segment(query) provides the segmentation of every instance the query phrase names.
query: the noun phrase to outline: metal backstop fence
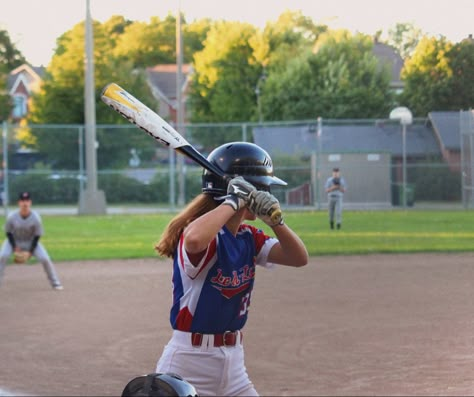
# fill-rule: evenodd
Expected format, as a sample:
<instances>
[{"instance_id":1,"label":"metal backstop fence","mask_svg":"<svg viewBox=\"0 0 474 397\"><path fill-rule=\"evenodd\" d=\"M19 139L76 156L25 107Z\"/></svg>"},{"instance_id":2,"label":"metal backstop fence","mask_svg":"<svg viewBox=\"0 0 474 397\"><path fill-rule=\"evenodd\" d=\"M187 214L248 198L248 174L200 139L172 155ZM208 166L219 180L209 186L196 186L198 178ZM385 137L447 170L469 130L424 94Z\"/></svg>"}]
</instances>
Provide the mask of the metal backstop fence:
<instances>
[{"instance_id":1,"label":"metal backstop fence","mask_svg":"<svg viewBox=\"0 0 474 397\"><path fill-rule=\"evenodd\" d=\"M436 205L446 205L473 208L473 131L472 112L461 112L460 131L451 131L459 136L459 146L446 149L440 142L439 132L425 120L416 120L407 128L406 147L403 147L401 125L389 120L328 120L320 119L272 123L189 124L182 127L187 140L205 155L221 144L234 141L254 142L268 151L273 159L276 175L288 182L288 186L274 189L275 194L285 207L320 209L326 206L325 183L335 165L340 168L348 186L345 202L348 207L369 209L399 207L404 193L407 206L426 207ZM140 205L149 204L171 209L184 205L200 192L202 170L190 161L166 148L132 125L98 125L96 131L97 176L98 188L104 191L108 205ZM4 123L2 144L3 164L0 182L2 204L14 203L19 191L30 190L37 204L58 205L77 205L80 193L87 185L87 174L85 168L85 130L83 125L33 125L23 126ZM402 171L406 167L406 181Z\"/></svg>"}]
</instances>

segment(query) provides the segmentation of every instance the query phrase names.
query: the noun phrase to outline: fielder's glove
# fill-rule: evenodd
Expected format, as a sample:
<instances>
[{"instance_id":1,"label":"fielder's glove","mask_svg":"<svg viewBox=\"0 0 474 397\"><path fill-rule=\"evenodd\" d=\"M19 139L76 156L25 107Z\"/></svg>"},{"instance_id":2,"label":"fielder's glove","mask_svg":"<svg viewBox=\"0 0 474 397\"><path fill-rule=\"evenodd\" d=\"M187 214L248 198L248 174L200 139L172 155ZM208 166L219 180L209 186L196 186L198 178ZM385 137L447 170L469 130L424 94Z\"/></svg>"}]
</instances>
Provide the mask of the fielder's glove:
<instances>
[{"instance_id":1,"label":"fielder's glove","mask_svg":"<svg viewBox=\"0 0 474 397\"><path fill-rule=\"evenodd\" d=\"M19 264L23 264L27 262L30 257L30 253L27 251L15 251L14 254L14 263Z\"/></svg>"},{"instance_id":2,"label":"fielder's glove","mask_svg":"<svg viewBox=\"0 0 474 397\"><path fill-rule=\"evenodd\" d=\"M225 205L229 205L236 211L244 207L250 203L252 199L253 194L257 192L256 188L242 177L235 177L229 181L227 189L227 194L223 203Z\"/></svg>"},{"instance_id":3,"label":"fielder's glove","mask_svg":"<svg viewBox=\"0 0 474 397\"><path fill-rule=\"evenodd\" d=\"M251 200L249 204L249 208L251 212L255 214L258 218L262 220L271 227L284 224L282 212L278 199L270 193L266 191L257 191L252 194Z\"/></svg>"}]
</instances>

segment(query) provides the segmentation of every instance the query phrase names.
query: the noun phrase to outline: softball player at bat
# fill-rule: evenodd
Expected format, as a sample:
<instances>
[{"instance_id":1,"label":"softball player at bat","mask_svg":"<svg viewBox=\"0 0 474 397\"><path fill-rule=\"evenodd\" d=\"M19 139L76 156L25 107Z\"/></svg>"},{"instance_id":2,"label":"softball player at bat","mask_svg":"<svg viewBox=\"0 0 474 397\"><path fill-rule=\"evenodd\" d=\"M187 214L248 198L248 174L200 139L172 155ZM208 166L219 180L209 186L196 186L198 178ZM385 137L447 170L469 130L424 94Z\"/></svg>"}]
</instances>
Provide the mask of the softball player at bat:
<instances>
[{"instance_id":1,"label":"softball player at bat","mask_svg":"<svg viewBox=\"0 0 474 397\"><path fill-rule=\"evenodd\" d=\"M208 160L218 166L232 179L227 182L204 170L202 192L179 214L168 225L156 247L159 254L173 258L173 300L170 317L173 333L157 364L156 372L178 373L195 387L199 395L213 396L254 396L258 395L247 373L244 363L243 336L242 330L247 320L256 273L256 264L269 269L276 264L297 267L307 265L308 253L301 239L284 222L281 216L275 220L269 216L270 210L280 209L279 202L270 192L270 185L287 185L284 181L274 176L272 162L268 153L255 144L242 142L235 142L220 146L209 154ZM255 221L258 217L272 228L275 237L268 236L261 230L243 221Z\"/></svg>"},{"instance_id":2,"label":"softball player at bat","mask_svg":"<svg viewBox=\"0 0 474 397\"><path fill-rule=\"evenodd\" d=\"M63 290L62 286L53 264L46 250L39 240L43 233L43 225L39 214L31 209L32 201L29 192L24 192L20 194L18 202L19 209L11 213L7 218L5 225L5 230L7 237L0 250L0 282L1 282L4 270L8 260L12 254L21 252L26 254L23 260L28 260L31 256L35 256L42 264L52 288L56 290Z\"/></svg>"}]
</instances>

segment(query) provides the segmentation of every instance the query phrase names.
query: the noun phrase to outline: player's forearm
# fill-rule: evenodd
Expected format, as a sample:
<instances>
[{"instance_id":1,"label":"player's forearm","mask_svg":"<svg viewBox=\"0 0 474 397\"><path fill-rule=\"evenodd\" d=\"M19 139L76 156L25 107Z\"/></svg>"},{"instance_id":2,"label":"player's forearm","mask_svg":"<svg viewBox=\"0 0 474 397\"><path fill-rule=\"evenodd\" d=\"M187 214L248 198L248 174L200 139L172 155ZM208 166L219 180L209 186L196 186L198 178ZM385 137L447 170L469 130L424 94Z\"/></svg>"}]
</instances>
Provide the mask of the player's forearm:
<instances>
[{"instance_id":1,"label":"player's forearm","mask_svg":"<svg viewBox=\"0 0 474 397\"><path fill-rule=\"evenodd\" d=\"M197 253L203 251L215 237L219 231L235 213L234 209L232 207L225 205L220 205L215 209L203 215L190 223L184 231L184 246L187 252L192 253Z\"/></svg>"},{"instance_id":2,"label":"player's forearm","mask_svg":"<svg viewBox=\"0 0 474 397\"><path fill-rule=\"evenodd\" d=\"M9 233L6 233L8 239L13 250L15 250L16 246L16 243L14 237L12 233L8 232Z\"/></svg>"},{"instance_id":3,"label":"player's forearm","mask_svg":"<svg viewBox=\"0 0 474 397\"><path fill-rule=\"evenodd\" d=\"M35 236L32 241L29 251L32 255L35 250L39 241L40 237L41 236Z\"/></svg>"},{"instance_id":4,"label":"player's forearm","mask_svg":"<svg viewBox=\"0 0 474 397\"><path fill-rule=\"evenodd\" d=\"M305 266L308 263L309 257L307 250L303 242L297 234L290 228L286 224L273 227L273 230L277 239L279 240L279 244L275 245L270 252L268 260L270 262L288 266L297 267Z\"/></svg>"}]
</instances>

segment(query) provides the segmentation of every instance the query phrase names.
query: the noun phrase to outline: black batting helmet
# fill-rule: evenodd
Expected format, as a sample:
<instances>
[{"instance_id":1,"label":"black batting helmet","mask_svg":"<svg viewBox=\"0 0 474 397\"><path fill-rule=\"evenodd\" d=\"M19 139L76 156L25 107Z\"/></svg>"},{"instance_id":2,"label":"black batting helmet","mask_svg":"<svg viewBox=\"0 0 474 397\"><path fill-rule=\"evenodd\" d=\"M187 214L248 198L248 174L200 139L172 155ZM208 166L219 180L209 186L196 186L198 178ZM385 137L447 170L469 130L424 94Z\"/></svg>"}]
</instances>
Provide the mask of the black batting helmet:
<instances>
[{"instance_id":1,"label":"black batting helmet","mask_svg":"<svg viewBox=\"0 0 474 397\"><path fill-rule=\"evenodd\" d=\"M257 189L269 191L271 185L288 185L284 181L274 176L272 160L267 152L256 144L245 142L232 142L220 146L213 150L209 155L207 159L212 163L218 167L230 178L241 176L246 180L256 186ZM227 191L228 179L226 180L209 172L205 169L202 178L202 192L215 195L226 195Z\"/></svg>"},{"instance_id":2,"label":"black batting helmet","mask_svg":"<svg viewBox=\"0 0 474 397\"><path fill-rule=\"evenodd\" d=\"M122 397L198 397L196 390L191 384L178 375L173 373L151 373L151 374L140 376L133 379L127 384L122 393Z\"/></svg>"}]
</instances>

